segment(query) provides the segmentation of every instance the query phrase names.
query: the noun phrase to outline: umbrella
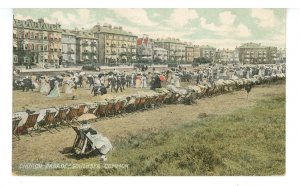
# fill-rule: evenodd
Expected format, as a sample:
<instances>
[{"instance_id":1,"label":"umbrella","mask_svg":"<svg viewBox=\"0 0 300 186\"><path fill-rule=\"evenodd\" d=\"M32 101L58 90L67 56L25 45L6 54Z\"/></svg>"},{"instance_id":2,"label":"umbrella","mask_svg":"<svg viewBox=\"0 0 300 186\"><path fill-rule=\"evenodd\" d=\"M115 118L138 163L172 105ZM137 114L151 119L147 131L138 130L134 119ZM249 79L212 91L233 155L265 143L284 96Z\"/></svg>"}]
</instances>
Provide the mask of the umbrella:
<instances>
[{"instance_id":1,"label":"umbrella","mask_svg":"<svg viewBox=\"0 0 300 186\"><path fill-rule=\"evenodd\" d=\"M84 72L80 72L79 75L85 75L87 73Z\"/></svg>"},{"instance_id":2,"label":"umbrella","mask_svg":"<svg viewBox=\"0 0 300 186\"><path fill-rule=\"evenodd\" d=\"M85 113L87 114L84 114L78 117L77 120L78 121L85 121L93 119L94 119L98 118L93 114L89 113Z\"/></svg>"}]
</instances>

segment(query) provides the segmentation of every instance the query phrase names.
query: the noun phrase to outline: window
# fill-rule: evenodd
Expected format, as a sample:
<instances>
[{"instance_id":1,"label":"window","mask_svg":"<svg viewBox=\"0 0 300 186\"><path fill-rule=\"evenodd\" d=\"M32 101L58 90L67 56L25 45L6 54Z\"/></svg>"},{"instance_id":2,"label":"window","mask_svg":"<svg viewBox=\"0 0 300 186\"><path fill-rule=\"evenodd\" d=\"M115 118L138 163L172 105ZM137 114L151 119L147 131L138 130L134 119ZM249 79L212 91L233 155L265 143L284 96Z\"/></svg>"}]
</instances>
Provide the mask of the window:
<instances>
[{"instance_id":1,"label":"window","mask_svg":"<svg viewBox=\"0 0 300 186\"><path fill-rule=\"evenodd\" d=\"M68 51L71 51L72 50L71 45L72 44L67 44Z\"/></svg>"},{"instance_id":2,"label":"window","mask_svg":"<svg viewBox=\"0 0 300 186\"><path fill-rule=\"evenodd\" d=\"M45 51L49 50L48 49L47 45L45 45L44 48Z\"/></svg>"},{"instance_id":3,"label":"window","mask_svg":"<svg viewBox=\"0 0 300 186\"><path fill-rule=\"evenodd\" d=\"M34 38L34 34L35 33L31 32L30 37L30 39L33 39Z\"/></svg>"},{"instance_id":4,"label":"window","mask_svg":"<svg viewBox=\"0 0 300 186\"><path fill-rule=\"evenodd\" d=\"M16 55L14 55L13 59L14 63L18 63L18 56Z\"/></svg>"}]
</instances>

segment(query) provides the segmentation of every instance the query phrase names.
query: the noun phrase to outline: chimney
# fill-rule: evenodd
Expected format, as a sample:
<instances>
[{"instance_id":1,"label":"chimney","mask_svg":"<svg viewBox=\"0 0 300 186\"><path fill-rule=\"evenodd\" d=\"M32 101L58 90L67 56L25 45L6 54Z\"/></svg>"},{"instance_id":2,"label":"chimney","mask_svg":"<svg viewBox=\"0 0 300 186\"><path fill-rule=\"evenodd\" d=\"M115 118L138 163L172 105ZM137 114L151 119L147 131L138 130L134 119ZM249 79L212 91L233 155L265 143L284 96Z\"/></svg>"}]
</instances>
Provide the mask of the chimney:
<instances>
[{"instance_id":1,"label":"chimney","mask_svg":"<svg viewBox=\"0 0 300 186\"><path fill-rule=\"evenodd\" d=\"M44 19L43 18L39 18L41 19L38 19L39 24L40 23L44 23Z\"/></svg>"}]
</instances>

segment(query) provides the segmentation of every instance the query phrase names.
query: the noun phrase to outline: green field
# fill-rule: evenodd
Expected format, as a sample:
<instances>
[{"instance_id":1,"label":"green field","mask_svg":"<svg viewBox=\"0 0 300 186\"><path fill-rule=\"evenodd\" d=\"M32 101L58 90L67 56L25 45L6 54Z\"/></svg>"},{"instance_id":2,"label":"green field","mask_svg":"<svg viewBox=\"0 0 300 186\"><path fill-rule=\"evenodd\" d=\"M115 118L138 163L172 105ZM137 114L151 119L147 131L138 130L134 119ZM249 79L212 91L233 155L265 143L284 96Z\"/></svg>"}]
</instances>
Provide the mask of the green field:
<instances>
[{"instance_id":1,"label":"green field","mask_svg":"<svg viewBox=\"0 0 300 186\"><path fill-rule=\"evenodd\" d=\"M196 121L190 124L173 128L146 130L135 135L130 135L115 142L114 149L111 154L107 155L108 161L104 162L100 162L98 156L94 156L86 157L77 161L81 165L95 164L103 168L63 169L65 168L49 169L20 169L16 173L22 175L199 175L210 176L225 175L229 176L234 175L258 175L262 176L269 175L285 175L285 94L279 96L271 97L255 105L230 114L222 115L210 115L200 118ZM113 166L114 165L125 164L129 166L121 167Z\"/></svg>"}]
</instances>

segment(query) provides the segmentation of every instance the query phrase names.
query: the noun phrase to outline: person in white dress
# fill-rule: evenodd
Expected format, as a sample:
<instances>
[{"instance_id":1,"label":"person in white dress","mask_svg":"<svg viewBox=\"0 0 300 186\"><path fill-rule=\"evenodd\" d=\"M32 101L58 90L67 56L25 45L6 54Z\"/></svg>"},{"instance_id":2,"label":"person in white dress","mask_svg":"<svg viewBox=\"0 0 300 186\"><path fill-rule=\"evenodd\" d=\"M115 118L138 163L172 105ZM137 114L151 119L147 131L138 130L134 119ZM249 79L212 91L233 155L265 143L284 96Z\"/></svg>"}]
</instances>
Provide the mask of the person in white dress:
<instances>
[{"instance_id":1,"label":"person in white dress","mask_svg":"<svg viewBox=\"0 0 300 186\"><path fill-rule=\"evenodd\" d=\"M45 78L41 78L40 83L41 81L40 88L40 93L44 95L47 95L50 89L50 87L48 83L46 82Z\"/></svg>"},{"instance_id":2,"label":"person in white dress","mask_svg":"<svg viewBox=\"0 0 300 186\"><path fill-rule=\"evenodd\" d=\"M145 74L143 74L141 80L141 88L146 88L147 86L147 79Z\"/></svg>"},{"instance_id":3,"label":"person in white dress","mask_svg":"<svg viewBox=\"0 0 300 186\"><path fill-rule=\"evenodd\" d=\"M180 76L179 78L178 74L175 75L174 84L176 88L179 88L180 86Z\"/></svg>"},{"instance_id":4,"label":"person in white dress","mask_svg":"<svg viewBox=\"0 0 300 186\"><path fill-rule=\"evenodd\" d=\"M74 84L74 83L71 79L67 81L65 85L65 94L66 94L68 98L72 97L73 91L72 93L72 88Z\"/></svg>"}]
</instances>

